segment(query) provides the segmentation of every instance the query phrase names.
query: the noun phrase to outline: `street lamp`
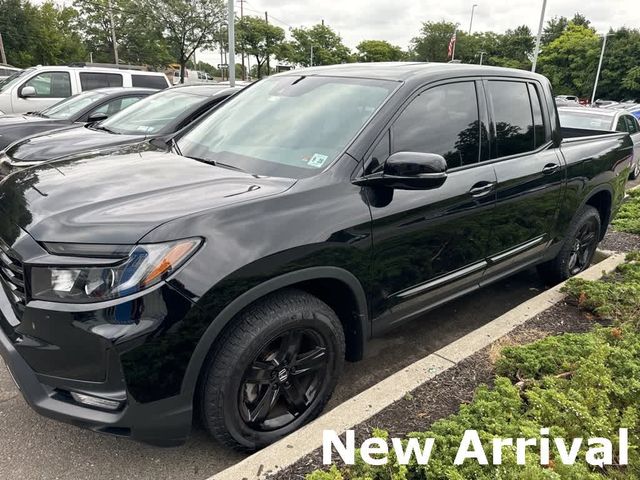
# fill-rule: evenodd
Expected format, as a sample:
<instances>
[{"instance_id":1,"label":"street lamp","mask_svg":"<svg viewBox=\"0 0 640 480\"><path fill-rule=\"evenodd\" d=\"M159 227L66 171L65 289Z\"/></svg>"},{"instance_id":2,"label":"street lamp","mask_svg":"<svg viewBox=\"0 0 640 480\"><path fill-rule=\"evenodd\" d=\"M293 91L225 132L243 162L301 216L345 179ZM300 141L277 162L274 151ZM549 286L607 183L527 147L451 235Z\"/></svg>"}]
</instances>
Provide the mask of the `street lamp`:
<instances>
[{"instance_id":1,"label":"street lamp","mask_svg":"<svg viewBox=\"0 0 640 480\"><path fill-rule=\"evenodd\" d=\"M544 20L547 2L547 0L543 0L543 3L541 12L538 32L536 40L534 55L532 66L532 72L536 71L538 57L540 49L541 38L543 30Z\"/></svg>"},{"instance_id":2,"label":"street lamp","mask_svg":"<svg viewBox=\"0 0 640 480\"><path fill-rule=\"evenodd\" d=\"M473 4L471 14L471 16L469 30L468 34L471 35L472 31L473 20L474 18L474 13L477 6L478 8L478 4Z\"/></svg>"},{"instance_id":3,"label":"street lamp","mask_svg":"<svg viewBox=\"0 0 640 480\"><path fill-rule=\"evenodd\" d=\"M235 13L235 9L234 0L228 0L228 52L229 57L228 64L228 75L231 88L235 86Z\"/></svg>"},{"instance_id":4,"label":"street lamp","mask_svg":"<svg viewBox=\"0 0 640 480\"><path fill-rule=\"evenodd\" d=\"M591 100L591 104L593 105L595 101L595 98L603 61L608 35L609 36L615 35L613 33L603 34L603 42L598 67Z\"/></svg>"}]
</instances>

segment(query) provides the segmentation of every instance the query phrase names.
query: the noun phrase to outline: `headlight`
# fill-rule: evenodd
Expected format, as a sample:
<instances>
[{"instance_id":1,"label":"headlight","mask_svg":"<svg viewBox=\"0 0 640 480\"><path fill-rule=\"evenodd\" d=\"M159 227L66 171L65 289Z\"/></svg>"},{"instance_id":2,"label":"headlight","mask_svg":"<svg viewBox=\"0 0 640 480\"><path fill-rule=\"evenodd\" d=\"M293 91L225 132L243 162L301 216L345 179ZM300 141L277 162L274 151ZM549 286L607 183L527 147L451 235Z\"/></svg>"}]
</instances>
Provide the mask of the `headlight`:
<instances>
[{"instance_id":1,"label":"headlight","mask_svg":"<svg viewBox=\"0 0 640 480\"><path fill-rule=\"evenodd\" d=\"M68 266L34 266L30 267L31 283L31 295L33 299L58 302L87 303L98 302L133 294L158 283L165 279L186 262L201 244L201 239L188 239L168 243L139 245L132 247L117 246L109 249L99 245L85 245L51 244L46 246L51 253L66 255L68 259L77 256ZM82 265L82 256L95 258L103 257L108 265ZM125 254L125 258L109 263L108 258Z\"/></svg>"}]
</instances>

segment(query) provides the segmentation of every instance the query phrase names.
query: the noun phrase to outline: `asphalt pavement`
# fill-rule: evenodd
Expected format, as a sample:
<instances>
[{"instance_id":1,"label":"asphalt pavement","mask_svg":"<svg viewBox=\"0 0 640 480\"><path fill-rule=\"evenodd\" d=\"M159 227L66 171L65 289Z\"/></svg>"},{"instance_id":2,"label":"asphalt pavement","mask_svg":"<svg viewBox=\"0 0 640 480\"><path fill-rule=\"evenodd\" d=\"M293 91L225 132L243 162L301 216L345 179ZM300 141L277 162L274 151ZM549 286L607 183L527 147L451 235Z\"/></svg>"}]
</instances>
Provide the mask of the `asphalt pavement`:
<instances>
[{"instance_id":1,"label":"asphalt pavement","mask_svg":"<svg viewBox=\"0 0 640 480\"><path fill-rule=\"evenodd\" d=\"M209 439L200 427L196 427L191 438L186 445L178 448L164 449L144 445L125 439L105 436L44 418L33 412L26 404L0 360L0 478L25 479L56 479L93 480L130 479L179 480L204 479L242 459L243 455L222 447ZM544 288L534 271L527 271L462 298L423 316L390 332L383 338L372 340L366 359L360 362L348 364L330 404L331 408L406 366L486 323L538 293Z\"/></svg>"}]
</instances>

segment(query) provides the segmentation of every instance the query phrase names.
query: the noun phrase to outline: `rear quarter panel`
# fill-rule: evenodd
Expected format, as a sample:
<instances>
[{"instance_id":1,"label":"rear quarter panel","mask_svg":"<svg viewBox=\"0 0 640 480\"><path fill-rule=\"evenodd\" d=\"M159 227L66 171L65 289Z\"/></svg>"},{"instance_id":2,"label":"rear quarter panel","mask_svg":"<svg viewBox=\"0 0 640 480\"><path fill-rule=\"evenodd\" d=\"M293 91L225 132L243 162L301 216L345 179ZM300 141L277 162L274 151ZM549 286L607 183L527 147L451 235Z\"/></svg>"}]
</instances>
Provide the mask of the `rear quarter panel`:
<instances>
[{"instance_id":1,"label":"rear quarter panel","mask_svg":"<svg viewBox=\"0 0 640 480\"><path fill-rule=\"evenodd\" d=\"M595 195L606 190L611 196L612 203L611 214L604 222L609 222L615 215L624 197L626 184L630 171L633 152L633 144L628 134L620 133L613 133L594 137L589 137L564 141L561 145L561 151L566 163L567 175L567 185L563 206L561 210L556 234L560 237L564 236L571 221L580 209L584 205Z\"/></svg>"}]
</instances>

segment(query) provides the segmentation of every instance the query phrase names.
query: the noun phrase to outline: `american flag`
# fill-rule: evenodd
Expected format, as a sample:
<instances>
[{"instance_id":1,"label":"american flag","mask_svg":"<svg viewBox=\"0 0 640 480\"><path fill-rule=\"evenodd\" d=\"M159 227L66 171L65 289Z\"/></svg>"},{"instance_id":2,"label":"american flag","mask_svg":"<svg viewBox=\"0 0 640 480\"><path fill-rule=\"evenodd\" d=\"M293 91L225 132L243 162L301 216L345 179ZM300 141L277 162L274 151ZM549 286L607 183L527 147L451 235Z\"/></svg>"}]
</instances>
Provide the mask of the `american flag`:
<instances>
[{"instance_id":1,"label":"american flag","mask_svg":"<svg viewBox=\"0 0 640 480\"><path fill-rule=\"evenodd\" d=\"M452 59L455 48L456 40L456 34L454 31L454 33L450 40L448 48L448 58L451 59Z\"/></svg>"}]
</instances>

